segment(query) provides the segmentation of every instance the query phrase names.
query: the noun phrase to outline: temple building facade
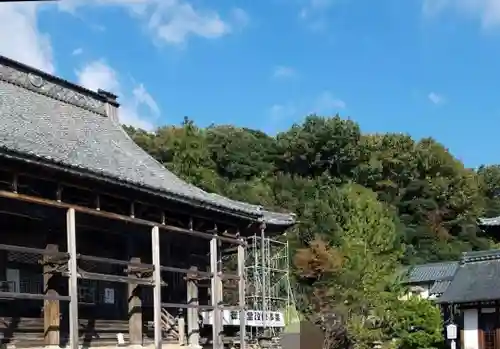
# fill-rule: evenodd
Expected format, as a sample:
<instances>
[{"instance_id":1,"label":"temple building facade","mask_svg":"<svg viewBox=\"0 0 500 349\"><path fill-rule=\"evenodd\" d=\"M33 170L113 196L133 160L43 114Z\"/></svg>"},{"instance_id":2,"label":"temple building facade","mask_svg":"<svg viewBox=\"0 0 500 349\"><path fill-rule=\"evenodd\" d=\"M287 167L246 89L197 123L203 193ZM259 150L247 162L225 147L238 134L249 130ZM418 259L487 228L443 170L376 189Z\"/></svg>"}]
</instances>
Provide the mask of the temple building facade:
<instances>
[{"instance_id":1,"label":"temple building facade","mask_svg":"<svg viewBox=\"0 0 500 349\"><path fill-rule=\"evenodd\" d=\"M0 282L0 342L17 347L63 346L150 345L160 348L162 344L185 336L188 345L198 347L204 338L215 348L222 348L224 341L222 314L226 310L238 311L242 348L245 341L245 281L243 264L247 237L254 235L280 234L296 222L293 213L271 212L260 206L237 201L204 191L178 178L133 142L119 124L119 104L115 95L101 90L95 92L4 57L0 56ZM203 333L199 319L200 310L212 312L213 322L210 333ZM237 293L235 304L225 304L222 295L227 292ZM222 263L229 258L234 262L234 269L226 268ZM185 319L186 326L179 326L179 319Z\"/></svg>"}]
</instances>

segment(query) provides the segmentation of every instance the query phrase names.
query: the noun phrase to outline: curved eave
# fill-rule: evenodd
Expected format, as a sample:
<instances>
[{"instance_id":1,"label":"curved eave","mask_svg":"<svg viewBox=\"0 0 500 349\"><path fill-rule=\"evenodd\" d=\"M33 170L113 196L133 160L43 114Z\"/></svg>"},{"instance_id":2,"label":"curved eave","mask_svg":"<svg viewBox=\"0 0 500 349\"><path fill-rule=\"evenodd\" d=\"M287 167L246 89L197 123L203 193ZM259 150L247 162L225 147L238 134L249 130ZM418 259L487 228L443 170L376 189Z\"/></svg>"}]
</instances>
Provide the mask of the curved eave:
<instances>
[{"instance_id":1,"label":"curved eave","mask_svg":"<svg viewBox=\"0 0 500 349\"><path fill-rule=\"evenodd\" d=\"M278 226L286 229L296 224L296 214L292 213L287 213L275 212L267 210L262 206L248 203L227 198L218 194L213 193L209 194L218 201L226 202L229 205L235 205L243 209L248 211L257 213L259 217L258 221L265 224L270 225Z\"/></svg>"}]
</instances>

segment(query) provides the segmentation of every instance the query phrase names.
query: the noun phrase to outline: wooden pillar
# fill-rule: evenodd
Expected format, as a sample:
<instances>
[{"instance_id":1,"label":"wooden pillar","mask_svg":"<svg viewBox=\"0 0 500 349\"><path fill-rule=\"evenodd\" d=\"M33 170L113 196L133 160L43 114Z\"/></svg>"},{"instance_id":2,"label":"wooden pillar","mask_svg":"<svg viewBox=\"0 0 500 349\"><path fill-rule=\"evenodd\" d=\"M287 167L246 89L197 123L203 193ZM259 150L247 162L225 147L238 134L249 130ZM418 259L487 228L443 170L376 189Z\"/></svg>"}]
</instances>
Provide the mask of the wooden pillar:
<instances>
[{"instance_id":1,"label":"wooden pillar","mask_svg":"<svg viewBox=\"0 0 500 349\"><path fill-rule=\"evenodd\" d=\"M143 325L142 320L142 308L141 289L140 285L130 282L128 284L128 305L129 327L129 341L131 345L142 345L143 339L143 334L142 329ZM141 263L141 258L134 257L130 259L131 264L138 264ZM129 276L137 276L133 271L133 265L129 269Z\"/></svg>"},{"instance_id":2,"label":"wooden pillar","mask_svg":"<svg viewBox=\"0 0 500 349\"><path fill-rule=\"evenodd\" d=\"M182 312L181 311L177 318L178 332L179 345L181 345L182 346L186 344L185 337L185 322L184 317Z\"/></svg>"},{"instance_id":3,"label":"wooden pillar","mask_svg":"<svg viewBox=\"0 0 500 349\"><path fill-rule=\"evenodd\" d=\"M188 342L189 346L193 348L200 348L199 339L199 324L198 320L199 316L199 300L198 287L196 279L196 275L190 275L188 274L186 279L187 281L187 304L193 307L187 309ZM192 266L189 270L198 271L198 267Z\"/></svg>"},{"instance_id":4,"label":"wooden pillar","mask_svg":"<svg viewBox=\"0 0 500 349\"><path fill-rule=\"evenodd\" d=\"M246 322L245 299L246 296L245 291L245 250L244 246L240 245L237 248L238 270L239 282L238 286L239 290L239 300L238 304L239 308L240 328L240 349L246 349Z\"/></svg>"},{"instance_id":5,"label":"wooden pillar","mask_svg":"<svg viewBox=\"0 0 500 349\"><path fill-rule=\"evenodd\" d=\"M69 312L70 332L69 338L70 342L70 349L78 349L79 343L78 309L78 278L76 239L76 229L75 210L71 207L67 212L67 240L68 252L70 255L68 265L69 272L68 287L68 291L70 298Z\"/></svg>"},{"instance_id":6,"label":"wooden pillar","mask_svg":"<svg viewBox=\"0 0 500 349\"><path fill-rule=\"evenodd\" d=\"M218 241L215 237L210 240L210 264L212 276L211 283L211 304L213 308L213 322L212 329L213 345L213 349L222 349L222 342L221 338L222 330L222 323L221 312L219 308L220 303L219 296L219 292L220 278L218 268Z\"/></svg>"},{"instance_id":7,"label":"wooden pillar","mask_svg":"<svg viewBox=\"0 0 500 349\"><path fill-rule=\"evenodd\" d=\"M4 250L0 250L0 281L5 281L6 279L6 272L8 260L8 255L7 257L8 252Z\"/></svg>"},{"instance_id":8,"label":"wooden pillar","mask_svg":"<svg viewBox=\"0 0 500 349\"><path fill-rule=\"evenodd\" d=\"M59 300L44 300L44 306L43 310L44 316L44 341L46 346L59 346L60 342L60 304ZM54 263L52 266L48 263L51 257L52 256L44 256L43 261L44 261L43 268L44 293L48 295L58 295L57 286L58 277L53 272ZM59 249L58 245L52 244L47 244L46 249L49 252L58 252Z\"/></svg>"},{"instance_id":9,"label":"wooden pillar","mask_svg":"<svg viewBox=\"0 0 500 349\"><path fill-rule=\"evenodd\" d=\"M8 285L6 282L6 275L8 260L8 252L4 250L0 250L0 291L9 292Z\"/></svg>"},{"instance_id":10,"label":"wooden pillar","mask_svg":"<svg viewBox=\"0 0 500 349\"><path fill-rule=\"evenodd\" d=\"M155 349L161 349L162 345L162 325L161 286L161 280L160 247L159 228L156 226L152 228L152 260L154 267L154 272L153 276L154 280L154 290L153 288L154 296L153 304L154 310L154 341Z\"/></svg>"}]
</instances>

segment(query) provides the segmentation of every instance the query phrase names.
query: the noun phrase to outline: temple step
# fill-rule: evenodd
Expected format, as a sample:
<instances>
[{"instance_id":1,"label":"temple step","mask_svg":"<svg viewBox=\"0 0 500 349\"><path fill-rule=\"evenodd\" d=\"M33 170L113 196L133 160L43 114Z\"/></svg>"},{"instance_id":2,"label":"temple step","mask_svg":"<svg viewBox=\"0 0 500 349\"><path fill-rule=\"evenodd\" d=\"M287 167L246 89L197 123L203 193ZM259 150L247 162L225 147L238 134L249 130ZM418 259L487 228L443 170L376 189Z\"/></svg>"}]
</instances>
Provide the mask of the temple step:
<instances>
[{"instance_id":1,"label":"temple step","mask_svg":"<svg viewBox=\"0 0 500 349\"><path fill-rule=\"evenodd\" d=\"M172 315L165 309L163 308L161 313L163 338L167 340L179 340L179 331L177 319Z\"/></svg>"},{"instance_id":2,"label":"temple step","mask_svg":"<svg viewBox=\"0 0 500 349\"><path fill-rule=\"evenodd\" d=\"M44 346L44 318L14 318L0 317L0 343L8 343L20 348L37 347ZM122 333L127 344L129 340L129 327L127 320L90 320L80 319L79 326L80 344L86 346L117 346L117 334ZM143 344L150 344L154 342L154 334L146 328L143 335ZM68 341L68 337L67 331L61 330L60 338L62 346ZM177 338L164 338L166 343L176 341Z\"/></svg>"}]
</instances>

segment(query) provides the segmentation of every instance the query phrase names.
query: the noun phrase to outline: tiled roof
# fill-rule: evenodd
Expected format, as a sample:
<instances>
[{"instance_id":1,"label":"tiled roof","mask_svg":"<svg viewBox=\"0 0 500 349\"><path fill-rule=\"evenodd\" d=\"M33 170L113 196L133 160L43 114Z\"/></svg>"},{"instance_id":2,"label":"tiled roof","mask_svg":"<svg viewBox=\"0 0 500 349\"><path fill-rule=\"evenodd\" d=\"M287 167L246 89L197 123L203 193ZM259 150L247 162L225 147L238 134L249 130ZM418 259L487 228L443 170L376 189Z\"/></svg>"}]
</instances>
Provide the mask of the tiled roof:
<instances>
[{"instance_id":1,"label":"tiled roof","mask_svg":"<svg viewBox=\"0 0 500 349\"><path fill-rule=\"evenodd\" d=\"M82 175L90 173L104 179L146 190L157 195L162 195L169 199L235 215L242 215L250 219L271 224L288 226L294 224L296 215L289 213L278 213L267 211L263 207L233 200L206 192L178 178L133 142L118 123L106 116L106 101L103 96L11 60L0 56L0 155L27 157L38 161L74 171Z\"/></svg>"},{"instance_id":2,"label":"tiled roof","mask_svg":"<svg viewBox=\"0 0 500 349\"><path fill-rule=\"evenodd\" d=\"M464 303L482 301L496 300L500 299L500 250L492 250L488 251L483 251L464 253L458 269L451 283L439 300L440 303Z\"/></svg>"},{"instance_id":3,"label":"tiled roof","mask_svg":"<svg viewBox=\"0 0 500 349\"><path fill-rule=\"evenodd\" d=\"M428 264L418 265L411 267L408 273L407 283L413 283L428 282L446 279L453 277L455 273L458 266L458 262L440 262L438 263L432 263Z\"/></svg>"},{"instance_id":4,"label":"tiled roof","mask_svg":"<svg viewBox=\"0 0 500 349\"><path fill-rule=\"evenodd\" d=\"M431 287L429 291L429 294L432 295L440 295L444 293L447 289L451 283L451 281L449 280L441 280L439 281L435 281L433 285Z\"/></svg>"}]
</instances>

